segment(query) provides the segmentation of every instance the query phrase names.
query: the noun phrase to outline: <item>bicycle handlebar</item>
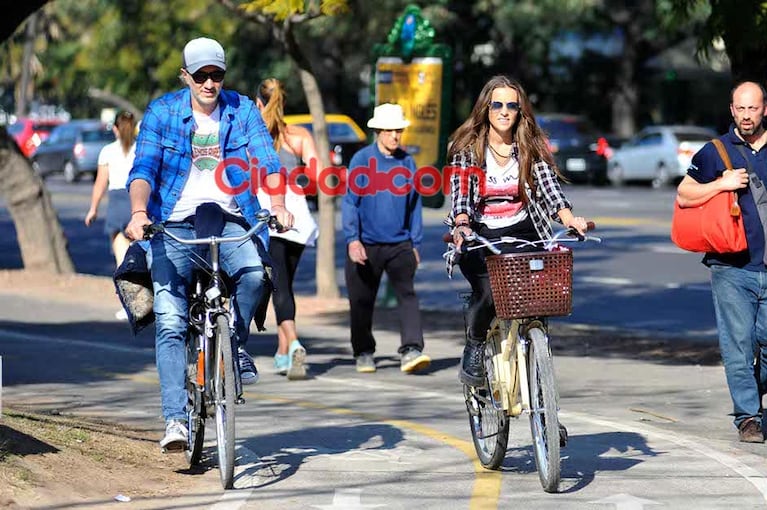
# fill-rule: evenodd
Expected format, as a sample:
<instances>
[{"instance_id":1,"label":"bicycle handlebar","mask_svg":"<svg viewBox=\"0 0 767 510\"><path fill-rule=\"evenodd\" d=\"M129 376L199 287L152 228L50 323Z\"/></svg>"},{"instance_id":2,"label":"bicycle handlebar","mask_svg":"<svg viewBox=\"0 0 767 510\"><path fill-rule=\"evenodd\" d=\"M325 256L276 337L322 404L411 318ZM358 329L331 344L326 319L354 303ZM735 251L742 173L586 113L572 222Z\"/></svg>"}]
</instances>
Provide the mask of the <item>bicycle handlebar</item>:
<instances>
[{"instance_id":1,"label":"bicycle handlebar","mask_svg":"<svg viewBox=\"0 0 767 510\"><path fill-rule=\"evenodd\" d=\"M227 237L211 236L203 238L183 239L166 230L165 225L161 223L154 223L144 226L144 239L148 239L158 233L163 233L179 243L187 245L217 244L233 242L241 242L247 240L265 225L274 230L280 231L284 229L275 216L271 215L267 209L261 209L256 215L257 220L256 224L245 233L236 237Z\"/></svg>"},{"instance_id":2,"label":"bicycle handlebar","mask_svg":"<svg viewBox=\"0 0 767 510\"><path fill-rule=\"evenodd\" d=\"M494 254L500 254L501 250L494 245L499 244L516 244L520 246L534 246L541 245L545 249L549 249L558 241L576 241L580 242L589 241L601 242L600 238L593 236L588 236L580 233L577 229L571 227L556 232L552 238L548 240L544 240L530 241L513 237L505 236L493 241L490 241L484 237L476 233L468 234L461 234L466 244L459 252L468 251L482 247L486 247ZM453 235L447 232L443 237L443 241L449 243L453 243ZM588 221L586 231L588 232L596 228L594 221ZM574 239L564 239L565 235Z\"/></svg>"}]
</instances>

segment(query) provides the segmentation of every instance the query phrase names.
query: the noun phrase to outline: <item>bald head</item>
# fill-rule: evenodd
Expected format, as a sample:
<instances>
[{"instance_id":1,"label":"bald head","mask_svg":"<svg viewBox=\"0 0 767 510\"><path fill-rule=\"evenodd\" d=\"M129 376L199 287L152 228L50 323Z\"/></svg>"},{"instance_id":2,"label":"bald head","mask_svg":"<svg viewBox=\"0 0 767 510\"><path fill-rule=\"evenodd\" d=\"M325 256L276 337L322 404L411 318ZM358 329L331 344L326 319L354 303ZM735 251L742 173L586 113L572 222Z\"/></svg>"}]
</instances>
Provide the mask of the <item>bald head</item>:
<instances>
[{"instance_id":1,"label":"bald head","mask_svg":"<svg viewBox=\"0 0 767 510\"><path fill-rule=\"evenodd\" d=\"M749 81L744 81L736 85L731 92L731 102L735 102L737 95L740 99L744 95L756 95L761 98L760 101L763 102L767 94L763 86L755 82Z\"/></svg>"},{"instance_id":2,"label":"bald head","mask_svg":"<svg viewBox=\"0 0 767 510\"><path fill-rule=\"evenodd\" d=\"M730 108L737 130L743 139L750 142L759 137L763 132L762 124L765 112L765 90L758 82L742 82L733 89Z\"/></svg>"}]
</instances>

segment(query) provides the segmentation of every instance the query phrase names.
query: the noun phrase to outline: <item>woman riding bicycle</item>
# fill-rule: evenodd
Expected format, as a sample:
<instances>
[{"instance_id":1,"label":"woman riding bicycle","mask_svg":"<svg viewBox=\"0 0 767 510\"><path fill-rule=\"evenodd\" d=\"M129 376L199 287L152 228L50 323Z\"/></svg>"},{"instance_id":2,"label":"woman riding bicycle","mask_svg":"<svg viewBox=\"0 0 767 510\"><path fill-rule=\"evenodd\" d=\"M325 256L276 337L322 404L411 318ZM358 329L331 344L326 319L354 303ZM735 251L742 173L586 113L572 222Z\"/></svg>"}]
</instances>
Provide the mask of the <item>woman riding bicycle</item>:
<instances>
[{"instance_id":1,"label":"woman riding bicycle","mask_svg":"<svg viewBox=\"0 0 767 510\"><path fill-rule=\"evenodd\" d=\"M531 241L551 238L550 218L584 233L587 229L586 219L572 215L571 205L562 192L558 180L559 174L548 146L546 136L536 121L529 99L520 83L500 74L490 79L483 87L469 117L451 136L448 157L454 172L451 178L451 210L446 222L452 229L453 243L460 249L464 236L475 232L489 239L510 236ZM472 291L466 312L466 342L461 363L460 380L467 385L480 386L484 383L483 351L487 332L495 313L485 258L488 249L481 249L448 258L448 272L452 273L452 266L457 262Z\"/></svg>"}]
</instances>

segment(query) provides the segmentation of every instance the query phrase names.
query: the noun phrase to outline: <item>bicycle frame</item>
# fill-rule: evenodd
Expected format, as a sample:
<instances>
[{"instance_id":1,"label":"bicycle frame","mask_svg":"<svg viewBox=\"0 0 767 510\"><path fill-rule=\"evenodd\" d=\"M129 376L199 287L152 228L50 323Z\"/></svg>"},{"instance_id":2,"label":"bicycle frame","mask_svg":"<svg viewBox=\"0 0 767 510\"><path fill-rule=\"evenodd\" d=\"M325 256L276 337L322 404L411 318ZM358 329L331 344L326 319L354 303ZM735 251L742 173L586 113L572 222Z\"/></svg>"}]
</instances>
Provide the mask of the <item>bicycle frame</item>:
<instances>
[{"instance_id":1,"label":"bicycle frame","mask_svg":"<svg viewBox=\"0 0 767 510\"><path fill-rule=\"evenodd\" d=\"M547 327L543 319L530 319L522 321L498 319L497 326L498 335L494 335L492 331L488 334L488 341L497 342L497 353L492 357L494 379L489 381L491 402L495 410L507 412L509 416L516 417L531 410L531 405L528 390L527 358L529 341L524 331L535 326L546 332ZM507 331L505 338L499 338L502 331Z\"/></svg>"},{"instance_id":2,"label":"bicycle frame","mask_svg":"<svg viewBox=\"0 0 767 510\"><path fill-rule=\"evenodd\" d=\"M558 395L548 334L547 317L570 307L569 298L560 309L555 306L511 307L500 299L523 299L532 295L520 287L507 288L491 279L496 301L498 317L494 318L487 335L483 356L486 372L485 383L480 386L463 385L473 442L481 464L488 469L498 469L504 461L509 435L509 418L527 414L530 420L532 447L541 484L546 492L557 492L560 479L560 447L566 443L567 433L558 421ZM511 243L524 247L539 247L548 252L558 250L558 241L572 240L561 238L566 234L577 235L579 241L602 240L565 229L549 240L529 241L508 237L490 241L476 234L465 236L461 252L485 248L497 255L501 253L496 244ZM518 261L530 264L530 272L544 270L544 259L521 258L503 255L506 265L490 265L499 277L534 285L537 280L524 278L528 271ZM553 264L552 274L556 274L562 263L562 257L547 255L546 260ZM565 281L570 284L571 267L568 267ZM531 303L539 304L533 296ZM501 259L487 259L497 263Z\"/></svg>"},{"instance_id":3,"label":"bicycle frame","mask_svg":"<svg viewBox=\"0 0 767 510\"><path fill-rule=\"evenodd\" d=\"M187 406L189 433L187 459L192 467L200 462L202 452L206 418L215 416L219 467L223 488L228 489L233 486L234 468L235 414L233 405L245 403L242 397L242 384L236 350L230 332L233 327L234 315L229 311L223 289L223 278L220 265L220 245L224 243L235 243L248 241L259 230L268 226L276 229L280 226L267 210L263 209L257 213L257 223L244 234L234 237L224 237L212 236L203 238L183 239L165 229L163 224L154 224L146 227L147 235L162 233L182 245L209 245L210 280L204 287L200 271L195 271L188 299L187 392L188 397Z\"/></svg>"}]
</instances>

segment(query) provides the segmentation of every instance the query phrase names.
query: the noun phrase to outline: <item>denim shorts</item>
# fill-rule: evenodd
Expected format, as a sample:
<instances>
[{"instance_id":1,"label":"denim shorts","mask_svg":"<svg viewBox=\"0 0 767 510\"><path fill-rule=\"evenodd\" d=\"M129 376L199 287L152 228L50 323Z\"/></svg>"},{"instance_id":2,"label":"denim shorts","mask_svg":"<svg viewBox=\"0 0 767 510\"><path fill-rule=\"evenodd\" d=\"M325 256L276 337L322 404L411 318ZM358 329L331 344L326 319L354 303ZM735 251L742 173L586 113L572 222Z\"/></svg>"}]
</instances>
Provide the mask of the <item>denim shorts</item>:
<instances>
[{"instance_id":1,"label":"denim shorts","mask_svg":"<svg viewBox=\"0 0 767 510\"><path fill-rule=\"evenodd\" d=\"M124 189L108 190L108 201L106 218L104 231L110 238L119 233L123 232L129 223L131 214L130 199L128 191Z\"/></svg>"}]
</instances>

